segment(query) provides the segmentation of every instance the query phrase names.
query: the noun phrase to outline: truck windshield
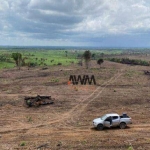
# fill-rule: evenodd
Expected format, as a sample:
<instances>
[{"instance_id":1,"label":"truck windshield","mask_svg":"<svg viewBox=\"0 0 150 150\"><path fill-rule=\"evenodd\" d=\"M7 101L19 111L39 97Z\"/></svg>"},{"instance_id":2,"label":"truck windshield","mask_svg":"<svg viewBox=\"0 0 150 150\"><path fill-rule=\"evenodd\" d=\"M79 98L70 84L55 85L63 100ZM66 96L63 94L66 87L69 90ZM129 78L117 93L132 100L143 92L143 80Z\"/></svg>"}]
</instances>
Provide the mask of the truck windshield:
<instances>
[{"instance_id":1,"label":"truck windshield","mask_svg":"<svg viewBox=\"0 0 150 150\"><path fill-rule=\"evenodd\" d=\"M100 118L103 120L104 120L108 117L105 115Z\"/></svg>"}]
</instances>

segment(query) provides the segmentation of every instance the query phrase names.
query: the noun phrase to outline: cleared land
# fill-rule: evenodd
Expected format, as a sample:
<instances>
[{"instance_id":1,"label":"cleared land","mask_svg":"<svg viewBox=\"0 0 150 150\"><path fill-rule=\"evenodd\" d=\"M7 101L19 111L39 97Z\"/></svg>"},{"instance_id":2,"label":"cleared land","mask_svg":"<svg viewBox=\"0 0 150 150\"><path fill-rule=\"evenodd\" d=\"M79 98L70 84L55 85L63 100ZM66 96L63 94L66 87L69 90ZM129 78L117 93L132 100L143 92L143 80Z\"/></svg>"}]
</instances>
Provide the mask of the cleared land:
<instances>
[{"instance_id":1,"label":"cleared land","mask_svg":"<svg viewBox=\"0 0 150 150\"><path fill-rule=\"evenodd\" d=\"M93 60L89 69L85 69L83 65L83 67L72 64L68 66L51 66L46 70L42 70L42 68L33 68L29 70L25 67L20 70L14 69L6 69L0 71L0 150L16 149L20 150L27 149L37 149L39 146L44 145L39 149L43 150L50 149L55 150L59 149L64 150L84 150L82 149L91 150L127 150L132 147L135 150L146 150L150 149L150 120L149 116L150 112L150 77L143 74L143 70L150 70L150 67L132 66L105 61L101 68ZM119 129L120 128L107 129L100 131L93 129L92 120L109 112L115 112L121 114L125 112L132 117L133 125L130 125L127 129L123 130ZM33 108L26 108L23 103L24 96L36 96L37 94L42 95L51 95L55 100L55 104ZM80 75L86 74L90 75L94 74L96 79L97 85L76 85L67 85L67 82L71 74Z\"/></svg>"}]
</instances>

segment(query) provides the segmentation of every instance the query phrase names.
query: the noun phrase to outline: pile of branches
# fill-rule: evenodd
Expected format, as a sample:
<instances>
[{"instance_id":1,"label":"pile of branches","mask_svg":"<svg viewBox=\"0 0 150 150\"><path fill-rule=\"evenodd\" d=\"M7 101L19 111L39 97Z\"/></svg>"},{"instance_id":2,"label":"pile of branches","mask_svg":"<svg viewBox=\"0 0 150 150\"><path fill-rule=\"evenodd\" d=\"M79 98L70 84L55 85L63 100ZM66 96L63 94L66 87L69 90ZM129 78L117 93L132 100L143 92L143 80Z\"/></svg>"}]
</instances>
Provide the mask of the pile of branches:
<instances>
[{"instance_id":1,"label":"pile of branches","mask_svg":"<svg viewBox=\"0 0 150 150\"><path fill-rule=\"evenodd\" d=\"M25 97L24 99L25 103L28 107L37 106L43 105L54 104L54 99L51 98L51 96L42 96L38 95L34 97Z\"/></svg>"}]
</instances>

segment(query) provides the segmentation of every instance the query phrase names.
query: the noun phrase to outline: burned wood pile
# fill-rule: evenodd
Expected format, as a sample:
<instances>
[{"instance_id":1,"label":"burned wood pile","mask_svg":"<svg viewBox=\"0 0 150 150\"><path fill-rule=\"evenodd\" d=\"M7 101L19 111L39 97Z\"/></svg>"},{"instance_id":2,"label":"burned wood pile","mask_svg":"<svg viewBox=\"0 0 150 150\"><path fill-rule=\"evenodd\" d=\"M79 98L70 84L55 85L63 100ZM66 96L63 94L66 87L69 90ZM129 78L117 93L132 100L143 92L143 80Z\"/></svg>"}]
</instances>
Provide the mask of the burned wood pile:
<instances>
[{"instance_id":1,"label":"burned wood pile","mask_svg":"<svg viewBox=\"0 0 150 150\"><path fill-rule=\"evenodd\" d=\"M146 75L150 75L150 71L144 71L145 76Z\"/></svg>"},{"instance_id":2,"label":"burned wood pile","mask_svg":"<svg viewBox=\"0 0 150 150\"><path fill-rule=\"evenodd\" d=\"M54 104L54 99L51 98L51 96L42 96L38 95L34 97L25 97L24 99L26 106L30 107L35 106L45 105Z\"/></svg>"}]
</instances>

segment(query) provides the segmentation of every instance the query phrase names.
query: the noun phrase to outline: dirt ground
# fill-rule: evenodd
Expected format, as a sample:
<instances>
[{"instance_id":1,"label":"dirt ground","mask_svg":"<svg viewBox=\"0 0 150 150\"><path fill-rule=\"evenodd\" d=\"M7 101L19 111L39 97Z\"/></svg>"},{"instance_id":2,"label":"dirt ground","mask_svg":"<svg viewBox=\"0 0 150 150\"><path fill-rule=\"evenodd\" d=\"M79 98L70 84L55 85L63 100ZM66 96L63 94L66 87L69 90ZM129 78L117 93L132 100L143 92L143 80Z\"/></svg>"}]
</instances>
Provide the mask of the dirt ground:
<instances>
[{"instance_id":1,"label":"dirt ground","mask_svg":"<svg viewBox=\"0 0 150 150\"><path fill-rule=\"evenodd\" d=\"M105 61L100 69L100 67L96 63L92 62L89 69L73 64L69 67L59 66L50 67L46 70L42 70L42 68L32 68L28 71L26 67L20 70L14 69L4 70L0 71L0 146L0 150L82 150L131 150L131 148L135 150L150 150L150 116L149 118L150 110L150 76L144 75L143 70L150 70L150 67L132 66L109 62ZM132 118L133 124L128 126L126 129L122 130L117 127L117 128L104 129L103 131L98 131L94 129L92 123L93 119L101 116L106 113L111 113L112 111L121 115L124 111ZM28 108L24 104L24 96L35 96L37 95L49 95L55 98L55 103L52 105ZM70 75L86 75L95 75L97 85L68 85L67 83Z\"/></svg>"}]
</instances>

